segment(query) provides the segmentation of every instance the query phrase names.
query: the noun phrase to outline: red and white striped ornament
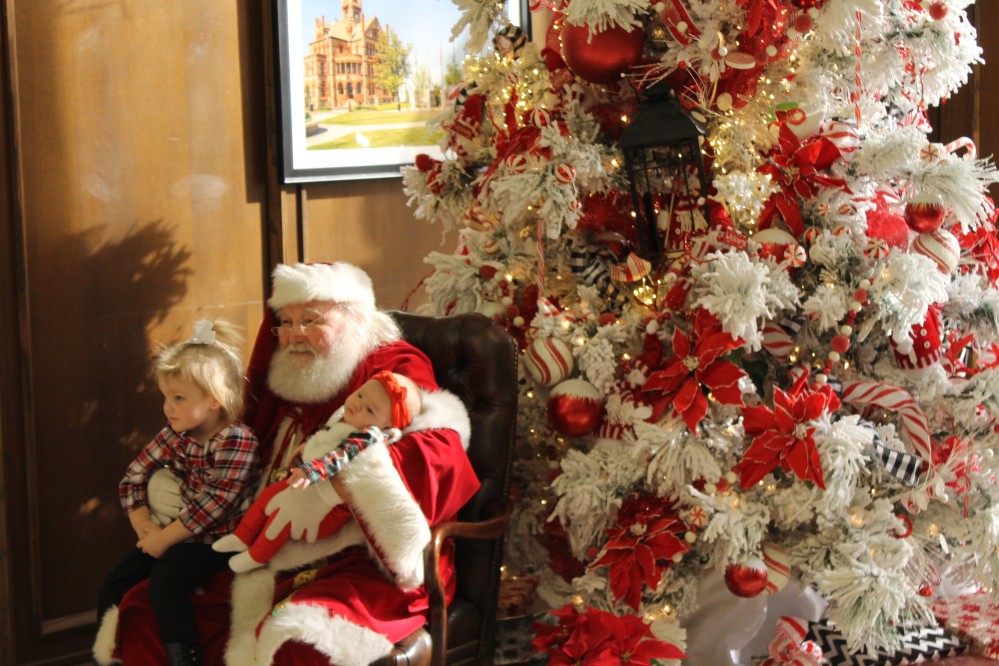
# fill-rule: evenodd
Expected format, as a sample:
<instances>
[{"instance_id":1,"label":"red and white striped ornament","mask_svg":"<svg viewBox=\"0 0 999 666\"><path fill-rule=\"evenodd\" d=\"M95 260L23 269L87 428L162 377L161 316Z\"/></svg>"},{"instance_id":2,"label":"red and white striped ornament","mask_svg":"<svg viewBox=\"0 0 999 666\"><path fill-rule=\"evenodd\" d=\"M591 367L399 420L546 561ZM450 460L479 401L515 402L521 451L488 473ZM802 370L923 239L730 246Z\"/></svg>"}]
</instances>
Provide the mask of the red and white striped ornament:
<instances>
[{"instance_id":1,"label":"red and white striped ornament","mask_svg":"<svg viewBox=\"0 0 999 666\"><path fill-rule=\"evenodd\" d=\"M532 123L538 128L543 128L549 126L552 121L551 113L546 109L534 109L530 115Z\"/></svg>"},{"instance_id":2,"label":"red and white striped ornament","mask_svg":"<svg viewBox=\"0 0 999 666\"><path fill-rule=\"evenodd\" d=\"M528 165L528 160L526 156L518 153L518 154L509 155L506 159L506 166L513 174L520 174L526 172Z\"/></svg>"},{"instance_id":3,"label":"red and white striped ornament","mask_svg":"<svg viewBox=\"0 0 999 666\"><path fill-rule=\"evenodd\" d=\"M949 274L955 270L959 262L961 249L959 242L953 234L943 229L938 229L932 232L919 234L912 244L911 249L916 252L933 260L941 272Z\"/></svg>"},{"instance_id":4,"label":"red and white striped ornament","mask_svg":"<svg viewBox=\"0 0 999 666\"><path fill-rule=\"evenodd\" d=\"M533 380L541 386L552 386L564 380L572 371L574 367L574 360L569 346L559 338L537 338L530 343L524 353L523 358L524 367Z\"/></svg>"},{"instance_id":5,"label":"red and white striped ornament","mask_svg":"<svg viewBox=\"0 0 999 666\"><path fill-rule=\"evenodd\" d=\"M769 318L764 324L762 332L762 346L773 356L779 360L787 359L794 347L794 343L790 334L777 322Z\"/></svg>"},{"instance_id":6,"label":"red and white striped ornament","mask_svg":"<svg viewBox=\"0 0 999 666\"><path fill-rule=\"evenodd\" d=\"M567 184L574 182L576 175L576 168L570 164L563 163L555 166L555 176L558 181L562 183Z\"/></svg>"},{"instance_id":7,"label":"red and white striped ornament","mask_svg":"<svg viewBox=\"0 0 999 666\"><path fill-rule=\"evenodd\" d=\"M771 542L765 542L762 547L762 559L767 571L767 579L764 593L769 595L774 594L785 587L791 577L790 559L785 550L780 546Z\"/></svg>"}]
</instances>

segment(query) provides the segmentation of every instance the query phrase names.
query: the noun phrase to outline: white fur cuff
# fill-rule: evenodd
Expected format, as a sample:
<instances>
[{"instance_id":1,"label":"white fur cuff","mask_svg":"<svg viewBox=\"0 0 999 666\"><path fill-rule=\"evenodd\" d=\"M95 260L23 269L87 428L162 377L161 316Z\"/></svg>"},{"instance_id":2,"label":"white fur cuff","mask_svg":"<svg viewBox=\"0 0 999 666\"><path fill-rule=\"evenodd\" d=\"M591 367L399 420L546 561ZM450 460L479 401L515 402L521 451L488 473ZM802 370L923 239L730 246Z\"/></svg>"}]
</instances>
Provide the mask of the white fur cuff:
<instances>
[{"instance_id":1,"label":"white fur cuff","mask_svg":"<svg viewBox=\"0 0 999 666\"><path fill-rule=\"evenodd\" d=\"M116 638L119 616L119 610L117 606L111 606L105 613L101 619L99 628L92 649L94 660L99 666L110 666L116 662L113 658L113 653L116 646Z\"/></svg>"},{"instance_id":2,"label":"white fur cuff","mask_svg":"<svg viewBox=\"0 0 999 666\"><path fill-rule=\"evenodd\" d=\"M361 523L383 565L391 572L397 586L403 589L413 589L423 584L423 553L431 538L429 525L420 507L400 477L384 444L377 444L368 448L340 473L340 478L349 493L349 502L356 519Z\"/></svg>"}]
</instances>

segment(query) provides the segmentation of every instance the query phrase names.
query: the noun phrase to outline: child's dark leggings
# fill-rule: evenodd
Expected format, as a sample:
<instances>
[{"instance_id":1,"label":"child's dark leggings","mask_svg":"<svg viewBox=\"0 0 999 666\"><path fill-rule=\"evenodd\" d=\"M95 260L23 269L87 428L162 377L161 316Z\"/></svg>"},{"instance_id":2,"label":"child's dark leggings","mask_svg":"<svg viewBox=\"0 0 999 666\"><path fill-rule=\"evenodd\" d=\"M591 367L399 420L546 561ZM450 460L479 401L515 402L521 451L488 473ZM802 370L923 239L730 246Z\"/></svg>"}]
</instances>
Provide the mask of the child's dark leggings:
<instances>
[{"instance_id":1,"label":"child's dark leggings","mask_svg":"<svg viewBox=\"0 0 999 666\"><path fill-rule=\"evenodd\" d=\"M232 553L219 553L212 550L211 545L204 543L181 542L171 547L159 558L155 558L136 548L127 555L104 580L98 594L98 623L110 607L118 604L129 589L143 580L150 579L150 596L153 610L159 622L161 636L164 643L198 643L197 627L189 601L189 595L217 572L226 568Z\"/></svg>"}]
</instances>

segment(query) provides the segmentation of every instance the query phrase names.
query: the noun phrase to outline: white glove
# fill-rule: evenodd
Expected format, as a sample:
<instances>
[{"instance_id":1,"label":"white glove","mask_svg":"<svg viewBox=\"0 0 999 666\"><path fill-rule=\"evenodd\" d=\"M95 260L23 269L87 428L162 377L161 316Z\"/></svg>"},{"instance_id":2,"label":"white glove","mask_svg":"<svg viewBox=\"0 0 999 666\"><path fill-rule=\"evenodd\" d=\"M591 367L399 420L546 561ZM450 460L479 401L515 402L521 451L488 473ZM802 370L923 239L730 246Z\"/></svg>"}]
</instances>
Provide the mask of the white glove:
<instances>
[{"instance_id":1,"label":"white glove","mask_svg":"<svg viewBox=\"0 0 999 666\"><path fill-rule=\"evenodd\" d=\"M176 519L184 505L180 492L180 480L167 468L161 468L152 474L147 483L147 500L152 519L161 527L165 527Z\"/></svg>"},{"instance_id":2,"label":"white glove","mask_svg":"<svg viewBox=\"0 0 999 666\"><path fill-rule=\"evenodd\" d=\"M318 537L319 524L336 502L334 498L339 499L336 494L324 490L330 483L319 483L300 489L289 487L275 495L270 501L265 509L265 513L272 518L264 536L269 539L275 539L287 524L291 526L291 539L305 539L310 543L315 542Z\"/></svg>"}]
</instances>

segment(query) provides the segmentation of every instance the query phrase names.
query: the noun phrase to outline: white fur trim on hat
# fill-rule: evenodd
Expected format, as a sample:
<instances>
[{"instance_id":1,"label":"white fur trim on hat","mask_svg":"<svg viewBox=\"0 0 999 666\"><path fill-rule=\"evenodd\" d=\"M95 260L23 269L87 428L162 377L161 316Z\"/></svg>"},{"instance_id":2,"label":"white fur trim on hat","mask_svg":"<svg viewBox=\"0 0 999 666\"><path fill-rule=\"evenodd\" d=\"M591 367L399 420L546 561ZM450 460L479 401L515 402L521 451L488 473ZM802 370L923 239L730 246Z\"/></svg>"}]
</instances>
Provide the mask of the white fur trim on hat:
<instances>
[{"instance_id":1,"label":"white fur trim on hat","mask_svg":"<svg viewBox=\"0 0 999 666\"><path fill-rule=\"evenodd\" d=\"M371 279L364 271L348 263L338 262L330 264L280 264L273 270L273 293L267 304L274 310L278 310L288 305L305 303L312 301L329 301L339 303L351 303L375 306L375 298Z\"/></svg>"}]
</instances>

